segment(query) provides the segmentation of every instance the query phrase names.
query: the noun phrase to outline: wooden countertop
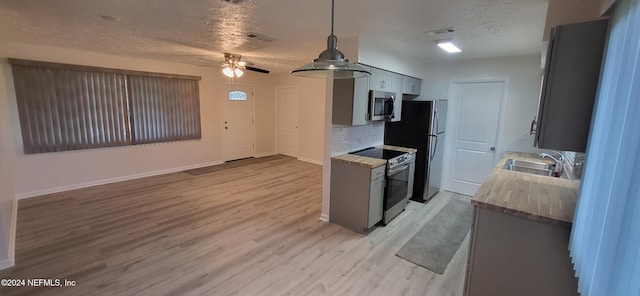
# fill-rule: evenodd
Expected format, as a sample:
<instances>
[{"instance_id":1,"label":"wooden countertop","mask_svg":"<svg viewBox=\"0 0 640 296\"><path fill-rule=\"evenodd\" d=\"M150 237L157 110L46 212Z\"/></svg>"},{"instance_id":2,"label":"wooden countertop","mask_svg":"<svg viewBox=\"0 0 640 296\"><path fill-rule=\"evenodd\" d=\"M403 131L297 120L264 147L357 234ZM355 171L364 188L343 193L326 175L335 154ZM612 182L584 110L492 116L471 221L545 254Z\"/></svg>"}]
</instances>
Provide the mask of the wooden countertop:
<instances>
[{"instance_id":1,"label":"wooden countertop","mask_svg":"<svg viewBox=\"0 0 640 296\"><path fill-rule=\"evenodd\" d=\"M387 161L383 159L374 158L362 156L351 154L343 154L336 156L332 157L332 160L336 160L353 164L367 166L371 168L380 167L378 166L386 165Z\"/></svg>"},{"instance_id":2,"label":"wooden countertop","mask_svg":"<svg viewBox=\"0 0 640 296\"><path fill-rule=\"evenodd\" d=\"M374 158L356 155L350 154L344 154L332 157L332 159L349 163L361 165L366 166L373 168L384 165L386 165L387 161L383 159ZM380 148L405 152L411 154L416 153L417 149L395 146L386 145L376 146L376 148Z\"/></svg>"},{"instance_id":3,"label":"wooden countertop","mask_svg":"<svg viewBox=\"0 0 640 296\"><path fill-rule=\"evenodd\" d=\"M552 177L542 176L526 173L506 170L502 168L506 160L510 158L531 161L553 163L553 161L539 158L537 154L510 152L506 152L493 170L491 174L471 199L472 204L504 213L558 225L570 227L572 223L576 204L579 181Z\"/></svg>"}]
</instances>

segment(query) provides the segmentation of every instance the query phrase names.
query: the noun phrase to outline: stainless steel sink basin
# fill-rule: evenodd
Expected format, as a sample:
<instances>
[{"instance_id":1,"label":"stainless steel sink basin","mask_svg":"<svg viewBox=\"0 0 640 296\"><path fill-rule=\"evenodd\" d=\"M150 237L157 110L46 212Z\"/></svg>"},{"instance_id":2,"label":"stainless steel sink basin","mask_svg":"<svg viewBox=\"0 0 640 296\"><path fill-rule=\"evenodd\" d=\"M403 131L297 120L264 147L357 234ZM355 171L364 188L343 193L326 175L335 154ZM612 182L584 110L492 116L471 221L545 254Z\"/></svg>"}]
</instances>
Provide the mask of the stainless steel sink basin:
<instances>
[{"instance_id":1,"label":"stainless steel sink basin","mask_svg":"<svg viewBox=\"0 0 640 296\"><path fill-rule=\"evenodd\" d=\"M524 161L520 160L508 159L502 169L521 172L539 175L548 176L553 176L554 165L549 164L545 163Z\"/></svg>"}]
</instances>

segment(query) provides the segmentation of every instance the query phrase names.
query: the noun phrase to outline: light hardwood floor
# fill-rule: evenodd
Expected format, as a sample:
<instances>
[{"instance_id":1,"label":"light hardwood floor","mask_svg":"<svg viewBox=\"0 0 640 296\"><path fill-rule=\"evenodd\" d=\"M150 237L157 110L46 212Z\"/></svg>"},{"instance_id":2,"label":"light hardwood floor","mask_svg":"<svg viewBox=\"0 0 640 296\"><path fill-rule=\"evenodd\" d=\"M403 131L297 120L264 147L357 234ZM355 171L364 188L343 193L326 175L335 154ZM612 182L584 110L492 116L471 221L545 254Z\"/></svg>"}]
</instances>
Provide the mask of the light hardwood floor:
<instances>
[{"instance_id":1,"label":"light hardwood floor","mask_svg":"<svg viewBox=\"0 0 640 296\"><path fill-rule=\"evenodd\" d=\"M469 197L442 192L427 204L411 202L406 211L385 227L380 227L365 236L333 224L319 221L321 209L321 180L322 170L320 166L282 157L276 160L194 176L182 172L78 190L19 201L16 266L0 272L0 279L46 278L75 280L76 287L48 288L0 288L0 295L439 295L462 295L463 284L469 237L467 237L442 276L395 256L397 251L453 197L469 201Z\"/></svg>"}]
</instances>

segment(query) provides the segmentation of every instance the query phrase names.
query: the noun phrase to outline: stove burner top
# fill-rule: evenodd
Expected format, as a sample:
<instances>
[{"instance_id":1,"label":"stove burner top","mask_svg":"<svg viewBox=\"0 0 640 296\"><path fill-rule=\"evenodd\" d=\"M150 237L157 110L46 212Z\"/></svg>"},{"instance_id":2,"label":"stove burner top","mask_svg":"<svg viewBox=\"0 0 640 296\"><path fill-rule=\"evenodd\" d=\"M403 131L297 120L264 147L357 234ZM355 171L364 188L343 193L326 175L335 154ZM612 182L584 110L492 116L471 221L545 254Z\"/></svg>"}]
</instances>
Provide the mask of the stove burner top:
<instances>
[{"instance_id":1,"label":"stove burner top","mask_svg":"<svg viewBox=\"0 0 640 296\"><path fill-rule=\"evenodd\" d=\"M395 151L397 150L391 150L376 148L367 148L365 149L349 153L352 154L381 159L389 160L399 156L405 154L405 152Z\"/></svg>"}]
</instances>

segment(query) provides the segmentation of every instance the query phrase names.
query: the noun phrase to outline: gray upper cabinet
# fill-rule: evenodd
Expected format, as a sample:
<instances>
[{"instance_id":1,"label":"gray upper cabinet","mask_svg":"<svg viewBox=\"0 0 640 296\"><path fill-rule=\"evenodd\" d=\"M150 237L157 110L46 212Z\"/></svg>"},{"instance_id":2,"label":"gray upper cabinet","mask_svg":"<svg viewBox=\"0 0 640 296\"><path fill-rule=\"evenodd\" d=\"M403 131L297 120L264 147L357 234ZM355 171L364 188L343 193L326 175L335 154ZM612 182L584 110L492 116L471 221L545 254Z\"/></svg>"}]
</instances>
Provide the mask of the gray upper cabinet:
<instances>
[{"instance_id":1,"label":"gray upper cabinet","mask_svg":"<svg viewBox=\"0 0 640 296\"><path fill-rule=\"evenodd\" d=\"M408 76L404 76L403 78L403 82L402 93L405 94L412 95L416 95L416 96L420 95L421 89L422 80L420 79Z\"/></svg>"},{"instance_id":2,"label":"gray upper cabinet","mask_svg":"<svg viewBox=\"0 0 640 296\"><path fill-rule=\"evenodd\" d=\"M337 79L333 80L333 104L332 123L340 125L366 125L369 121L369 90L395 93L395 98L392 122L401 121L402 107L402 98L403 94L419 95L422 80L408 76L361 64L361 65L371 71L371 76L367 78L347 79ZM407 90L412 91L407 94Z\"/></svg>"},{"instance_id":3,"label":"gray upper cabinet","mask_svg":"<svg viewBox=\"0 0 640 296\"><path fill-rule=\"evenodd\" d=\"M534 145L539 148L569 151L584 152L586 148L594 102L596 96L598 84L603 51L608 29L608 20L599 20L581 23L558 26L552 29L547 55L537 119L536 136Z\"/></svg>"},{"instance_id":4,"label":"gray upper cabinet","mask_svg":"<svg viewBox=\"0 0 640 296\"><path fill-rule=\"evenodd\" d=\"M368 123L368 108L369 78L357 78L355 79L337 79L333 80L333 92L332 123L334 124L347 125L363 125ZM364 66L366 68L370 67Z\"/></svg>"},{"instance_id":5,"label":"gray upper cabinet","mask_svg":"<svg viewBox=\"0 0 640 296\"><path fill-rule=\"evenodd\" d=\"M395 74L391 72L385 70L372 67L371 69L370 84L370 89L380 91L395 92L394 84L395 82Z\"/></svg>"}]
</instances>

